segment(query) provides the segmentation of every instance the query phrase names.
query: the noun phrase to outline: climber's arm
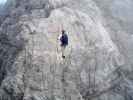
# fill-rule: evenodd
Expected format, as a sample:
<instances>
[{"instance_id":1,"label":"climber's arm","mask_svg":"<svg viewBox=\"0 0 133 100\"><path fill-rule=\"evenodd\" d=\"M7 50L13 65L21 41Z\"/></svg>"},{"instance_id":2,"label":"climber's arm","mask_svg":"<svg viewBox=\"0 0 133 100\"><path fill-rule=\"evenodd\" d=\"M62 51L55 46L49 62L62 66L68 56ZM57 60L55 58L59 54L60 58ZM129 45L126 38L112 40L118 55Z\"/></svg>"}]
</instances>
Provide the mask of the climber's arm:
<instances>
[{"instance_id":1,"label":"climber's arm","mask_svg":"<svg viewBox=\"0 0 133 100\"><path fill-rule=\"evenodd\" d=\"M62 35L60 34L57 39L58 40L60 40Z\"/></svg>"}]
</instances>

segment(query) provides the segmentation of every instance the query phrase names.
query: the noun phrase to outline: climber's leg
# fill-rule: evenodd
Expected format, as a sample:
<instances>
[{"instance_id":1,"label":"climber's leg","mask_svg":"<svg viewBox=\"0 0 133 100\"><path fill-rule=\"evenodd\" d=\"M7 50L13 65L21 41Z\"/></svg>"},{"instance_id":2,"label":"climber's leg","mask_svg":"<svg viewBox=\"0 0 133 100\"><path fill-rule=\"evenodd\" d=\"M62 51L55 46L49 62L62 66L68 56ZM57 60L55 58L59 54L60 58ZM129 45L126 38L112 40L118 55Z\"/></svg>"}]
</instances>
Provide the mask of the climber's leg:
<instances>
[{"instance_id":1,"label":"climber's leg","mask_svg":"<svg viewBox=\"0 0 133 100\"><path fill-rule=\"evenodd\" d=\"M62 56L63 60L65 57L65 50L66 46L61 46Z\"/></svg>"}]
</instances>

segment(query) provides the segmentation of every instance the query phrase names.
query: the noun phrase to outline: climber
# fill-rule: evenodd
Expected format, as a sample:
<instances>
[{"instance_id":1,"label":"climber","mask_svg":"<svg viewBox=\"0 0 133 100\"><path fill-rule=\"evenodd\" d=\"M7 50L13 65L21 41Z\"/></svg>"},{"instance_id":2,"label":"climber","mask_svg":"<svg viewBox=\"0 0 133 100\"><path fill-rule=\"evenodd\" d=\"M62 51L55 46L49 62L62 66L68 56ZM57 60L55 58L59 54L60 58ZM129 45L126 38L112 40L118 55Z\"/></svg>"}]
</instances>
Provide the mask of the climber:
<instances>
[{"instance_id":1,"label":"climber","mask_svg":"<svg viewBox=\"0 0 133 100\"><path fill-rule=\"evenodd\" d=\"M60 40L61 46L62 58L65 59L65 53L64 55L66 47L68 44L68 36L65 31L66 30L62 30L62 34L60 35L58 39Z\"/></svg>"}]
</instances>

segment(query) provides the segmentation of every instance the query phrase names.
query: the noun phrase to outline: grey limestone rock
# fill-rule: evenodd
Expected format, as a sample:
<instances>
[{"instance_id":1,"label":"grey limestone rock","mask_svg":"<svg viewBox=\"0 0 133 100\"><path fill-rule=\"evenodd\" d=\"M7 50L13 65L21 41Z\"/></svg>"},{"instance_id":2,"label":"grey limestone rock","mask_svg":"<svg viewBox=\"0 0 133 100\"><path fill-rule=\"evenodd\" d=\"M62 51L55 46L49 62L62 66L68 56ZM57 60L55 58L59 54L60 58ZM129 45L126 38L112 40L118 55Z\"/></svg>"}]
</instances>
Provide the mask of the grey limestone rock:
<instances>
[{"instance_id":1,"label":"grey limestone rock","mask_svg":"<svg viewBox=\"0 0 133 100\"><path fill-rule=\"evenodd\" d=\"M133 98L132 93L133 93L132 70L132 53L132 44L133 42L131 30L132 23L129 23L133 15L128 13L124 16L121 6L128 10L128 9L132 10L131 0L127 0L115 2L115 0L102 1L98 0L7 0L7 5L6 9L8 13L0 23L0 100L132 100ZM61 56L61 48L58 40L57 39L62 29L66 30L69 38L69 44L65 51L66 58L63 60ZM125 7L127 3L130 7ZM119 14L116 14L118 9Z\"/></svg>"}]
</instances>

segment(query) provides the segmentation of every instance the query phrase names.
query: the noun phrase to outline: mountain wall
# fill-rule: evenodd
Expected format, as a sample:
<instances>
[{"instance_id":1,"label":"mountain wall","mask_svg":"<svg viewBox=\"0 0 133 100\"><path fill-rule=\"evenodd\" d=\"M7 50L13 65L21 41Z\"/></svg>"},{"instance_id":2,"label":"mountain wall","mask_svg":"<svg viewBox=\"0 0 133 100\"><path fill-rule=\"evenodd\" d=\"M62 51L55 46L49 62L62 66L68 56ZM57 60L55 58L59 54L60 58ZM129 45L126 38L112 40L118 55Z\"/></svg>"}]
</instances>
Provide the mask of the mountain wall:
<instances>
[{"instance_id":1,"label":"mountain wall","mask_svg":"<svg viewBox=\"0 0 133 100\"><path fill-rule=\"evenodd\" d=\"M128 13L128 11L132 11L132 1L130 0L119 1L113 0L104 1L96 0L20 0L9 0L6 5L8 5L6 9L8 12L1 21L0 26L0 100L131 100L133 99L132 92L133 94L132 69L132 45L133 41L132 36L132 13ZM69 39L69 44L65 51L66 58L62 60L61 53L61 49L59 41L57 39L63 29L67 32Z\"/></svg>"}]
</instances>

